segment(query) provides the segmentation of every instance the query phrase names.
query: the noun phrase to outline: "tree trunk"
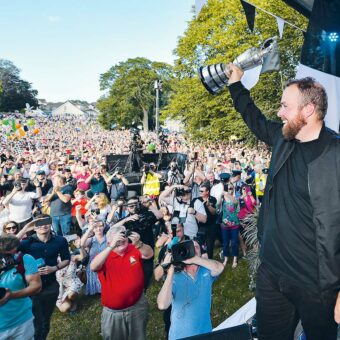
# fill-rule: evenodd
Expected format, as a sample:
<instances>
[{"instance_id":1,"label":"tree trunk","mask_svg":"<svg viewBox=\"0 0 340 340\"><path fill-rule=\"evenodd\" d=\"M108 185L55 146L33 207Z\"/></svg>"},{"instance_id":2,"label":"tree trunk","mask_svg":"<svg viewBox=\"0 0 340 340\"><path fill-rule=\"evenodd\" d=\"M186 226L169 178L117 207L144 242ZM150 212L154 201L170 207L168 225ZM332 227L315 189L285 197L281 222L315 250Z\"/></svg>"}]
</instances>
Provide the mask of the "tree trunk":
<instances>
[{"instance_id":1,"label":"tree trunk","mask_svg":"<svg viewBox=\"0 0 340 340\"><path fill-rule=\"evenodd\" d=\"M148 112L147 110L143 108L143 126L144 132L148 132L149 131L148 120Z\"/></svg>"}]
</instances>

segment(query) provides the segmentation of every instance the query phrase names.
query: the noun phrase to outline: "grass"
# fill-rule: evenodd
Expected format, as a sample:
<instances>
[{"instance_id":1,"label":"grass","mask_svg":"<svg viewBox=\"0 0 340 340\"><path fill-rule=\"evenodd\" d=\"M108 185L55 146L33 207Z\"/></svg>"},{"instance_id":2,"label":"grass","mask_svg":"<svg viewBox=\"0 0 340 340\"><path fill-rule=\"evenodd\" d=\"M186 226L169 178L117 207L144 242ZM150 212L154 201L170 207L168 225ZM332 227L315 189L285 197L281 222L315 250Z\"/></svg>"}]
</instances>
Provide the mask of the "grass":
<instances>
[{"instance_id":1,"label":"grass","mask_svg":"<svg viewBox=\"0 0 340 340\"><path fill-rule=\"evenodd\" d=\"M51 329L48 339L53 340L61 339L65 340L86 339L92 340L101 339L100 332L100 319L102 308L99 296L89 297L84 295L80 297L78 310L74 315L60 313L56 308L52 318ZM229 263L214 285L213 292L213 301L211 313L213 325L215 327L227 318L250 299L253 297L253 293L249 291L248 287L249 283L248 270L248 264L246 260L240 260L237 269L231 269L231 263ZM162 316L162 312L157 309L156 300L157 296L162 284L153 281L147 292L150 307L149 316L149 320L147 329L148 339L153 340L158 340L165 339L164 327Z\"/></svg>"}]
</instances>

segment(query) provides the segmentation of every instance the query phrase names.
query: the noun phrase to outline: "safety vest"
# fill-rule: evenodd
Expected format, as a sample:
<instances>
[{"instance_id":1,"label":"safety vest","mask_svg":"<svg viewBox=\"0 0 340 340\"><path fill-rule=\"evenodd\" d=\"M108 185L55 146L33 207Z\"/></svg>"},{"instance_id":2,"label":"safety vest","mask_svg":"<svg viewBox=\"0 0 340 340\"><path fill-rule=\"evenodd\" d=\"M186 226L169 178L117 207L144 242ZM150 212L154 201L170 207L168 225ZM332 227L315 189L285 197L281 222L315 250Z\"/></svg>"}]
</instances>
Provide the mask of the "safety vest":
<instances>
[{"instance_id":1,"label":"safety vest","mask_svg":"<svg viewBox=\"0 0 340 340\"><path fill-rule=\"evenodd\" d=\"M143 189L143 194L146 195L154 195L159 196L160 192L160 182L158 177L157 176L150 173L147 173L145 183Z\"/></svg>"},{"instance_id":2,"label":"safety vest","mask_svg":"<svg viewBox=\"0 0 340 340\"><path fill-rule=\"evenodd\" d=\"M264 195L264 191L266 183L267 177L267 175L265 174L258 175L256 172L255 179L255 183L256 195L257 197L262 196Z\"/></svg>"}]
</instances>

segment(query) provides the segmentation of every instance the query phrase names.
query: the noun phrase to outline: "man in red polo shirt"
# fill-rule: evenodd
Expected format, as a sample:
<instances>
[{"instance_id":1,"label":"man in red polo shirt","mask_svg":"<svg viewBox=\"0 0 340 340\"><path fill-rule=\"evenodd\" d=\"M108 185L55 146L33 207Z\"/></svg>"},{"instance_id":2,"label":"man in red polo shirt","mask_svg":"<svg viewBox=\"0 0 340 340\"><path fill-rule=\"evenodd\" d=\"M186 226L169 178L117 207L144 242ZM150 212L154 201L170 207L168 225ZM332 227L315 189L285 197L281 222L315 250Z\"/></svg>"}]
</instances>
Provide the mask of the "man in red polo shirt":
<instances>
[{"instance_id":1,"label":"man in red polo shirt","mask_svg":"<svg viewBox=\"0 0 340 340\"><path fill-rule=\"evenodd\" d=\"M125 340L130 339L142 340L146 339L146 326L148 318L148 303L143 293L144 285L144 276L142 264L142 259L150 259L153 255L153 251L151 247L142 243L139 234L133 232L127 238L125 226L119 227L111 228L107 235L108 247L98 254L91 263L91 270L98 272L98 276L101 284L102 290L101 296L103 308L101 323L101 330L103 339L107 340L120 339ZM132 242L130 245L128 239Z\"/></svg>"}]
</instances>

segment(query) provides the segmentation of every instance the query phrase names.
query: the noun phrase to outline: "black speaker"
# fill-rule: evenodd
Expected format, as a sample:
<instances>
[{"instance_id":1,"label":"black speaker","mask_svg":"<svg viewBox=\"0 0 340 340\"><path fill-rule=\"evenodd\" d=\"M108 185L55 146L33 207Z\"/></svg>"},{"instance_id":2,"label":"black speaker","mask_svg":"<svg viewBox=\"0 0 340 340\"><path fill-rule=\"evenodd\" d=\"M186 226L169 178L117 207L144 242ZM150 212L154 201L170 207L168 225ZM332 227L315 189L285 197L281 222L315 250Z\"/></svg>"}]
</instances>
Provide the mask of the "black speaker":
<instances>
[{"instance_id":1,"label":"black speaker","mask_svg":"<svg viewBox=\"0 0 340 340\"><path fill-rule=\"evenodd\" d=\"M182 173L184 170L187 158L187 154L177 153L163 153L161 157L161 161L158 170L163 170L167 169L171 161L176 161ZM120 168L123 171L128 160L129 155L125 154L121 155L111 154L106 156L107 169L110 173L114 172L116 168ZM149 163L153 162L153 163L157 164L159 159L159 153L146 153L141 155L142 163ZM141 169L136 169L135 164L133 164L133 171L137 172Z\"/></svg>"},{"instance_id":2,"label":"black speaker","mask_svg":"<svg viewBox=\"0 0 340 340\"><path fill-rule=\"evenodd\" d=\"M188 339L203 340L252 340L251 330L251 326L247 324L243 324L243 325L233 327L213 332L198 335L190 337L182 338L188 340Z\"/></svg>"}]
</instances>

